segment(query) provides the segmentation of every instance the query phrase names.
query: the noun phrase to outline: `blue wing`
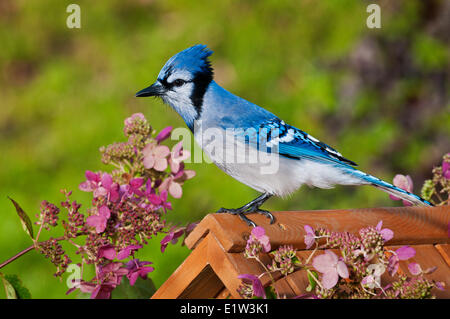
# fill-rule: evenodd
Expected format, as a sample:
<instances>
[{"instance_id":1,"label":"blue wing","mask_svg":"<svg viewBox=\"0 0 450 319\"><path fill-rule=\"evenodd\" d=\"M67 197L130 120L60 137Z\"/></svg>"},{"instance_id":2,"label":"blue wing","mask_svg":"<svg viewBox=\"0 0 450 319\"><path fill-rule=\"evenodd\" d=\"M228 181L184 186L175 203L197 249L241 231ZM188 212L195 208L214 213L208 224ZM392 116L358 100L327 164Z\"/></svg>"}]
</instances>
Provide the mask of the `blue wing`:
<instances>
[{"instance_id":1,"label":"blue wing","mask_svg":"<svg viewBox=\"0 0 450 319\"><path fill-rule=\"evenodd\" d=\"M315 161L319 161L332 164L339 164L349 167L358 165L354 162L344 157L337 151L328 145L320 141L303 131L287 124L283 121L277 118L262 122L258 127L251 128L254 133L249 135L247 129L245 139L246 143L250 144L260 150L268 152L276 152L282 156L293 159L298 159L307 158Z\"/></svg>"}]
</instances>

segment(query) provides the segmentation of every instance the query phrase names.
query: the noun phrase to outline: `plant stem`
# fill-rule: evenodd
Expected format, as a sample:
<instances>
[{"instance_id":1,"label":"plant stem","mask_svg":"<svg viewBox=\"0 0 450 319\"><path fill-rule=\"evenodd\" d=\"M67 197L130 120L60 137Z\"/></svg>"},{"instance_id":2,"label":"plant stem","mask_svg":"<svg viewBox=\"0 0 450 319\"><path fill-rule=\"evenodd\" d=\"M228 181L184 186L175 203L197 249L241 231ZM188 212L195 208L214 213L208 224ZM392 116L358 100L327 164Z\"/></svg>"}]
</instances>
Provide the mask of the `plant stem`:
<instances>
[{"instance_id":1,"label":"plant stem","mask_svg":"<svg viewBox=\"0 0 450 319\"><path fill-rule=\"evenodd\" d=\"M36 242L36 241L29 247L23 250L7 260L0 264L0 269L17 259L28 252L34 249L38 250L39 244L41 244L46 242L50 240L45 240L47 241L40 242ZM57 241L59 241L67 239L65 236L62 236L54 239ZM76 234L76 237L83 235L87 235L84 233L80 233Z\"/></svg>"},{"instance_id":2,"label":"plant stem","mask_svg":"<svg viewBox=\"0 0 450 319\"><path fill-rule=\"evenodd\" d=\"M21 256L34 249L35 248L34 244L29 247L23 250L14 256L10 258L4 262L0 264L0 269L7 265L11 262L15 260Z\"/></svg>"}]
</instances>

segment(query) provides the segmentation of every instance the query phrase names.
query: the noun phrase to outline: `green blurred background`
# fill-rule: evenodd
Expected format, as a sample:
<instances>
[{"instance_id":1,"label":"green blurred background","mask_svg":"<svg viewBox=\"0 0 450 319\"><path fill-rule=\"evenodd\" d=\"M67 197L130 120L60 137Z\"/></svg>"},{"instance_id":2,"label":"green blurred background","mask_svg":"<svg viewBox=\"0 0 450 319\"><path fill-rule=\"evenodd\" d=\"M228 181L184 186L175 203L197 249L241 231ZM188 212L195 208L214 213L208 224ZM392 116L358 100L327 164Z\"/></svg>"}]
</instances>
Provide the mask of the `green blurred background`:
<instances>
[{"instance_id":1,"label":"green blurred background","mask_svg":"<svg viewBox=\"0 0 450 319\"><path fill-rule=\"evenodd\" d=\"M185 127L178 115L159 101L152 99L135 99L134 93L152 83L166 60L178 51L198 43L206 44L215 52L212 58L217 82L232 92L266 108L296 126L338 149L342 154L358 163L362 169L388 181L397 173L410 174L415 182L415 193L420 192L420 185L450 146L449 60L450 2L411 0L377 1L381 8L382 29L369 29L366 25L368 1L282 1L278 0L228 1L135 0L121 1L1 0L0 9L0 260L4 260L32 244L22 229L13 207L6 196L16 199L30 215L35 216L43 199L58 203L63 199L58 190L65 188L74 190L73 197L87 205L91 196L78 190L78 184L84 180L84 171L106 169L101 163L98 150L100 146L123 140L122 127L124 118L135 112L143 112L157 131L168 125ZM212 164L187 164L198 173L195 178L185 183L183 199L172 201L174 209L167 216L170 221L181 223L200 220L204 215L221 207L236 207L255 197L256 192L227 176ZM303 188L288 199L271 199L264 207L273 210L331 209L401 205L390 200L384 192L368 187L338 187L332 190ZM65 296L66 284L53 277L54 265L34 251L0 270L7 274L18 274L34 298L75 298L76 294ZM150 275L157 287L161 285L190 252L180 245L171 246L161 255L157 238L137 256L155 263L155 271ZM66 8L72 2L81 6L81 29L68 29Z\"/></svg>"}]
</instances>

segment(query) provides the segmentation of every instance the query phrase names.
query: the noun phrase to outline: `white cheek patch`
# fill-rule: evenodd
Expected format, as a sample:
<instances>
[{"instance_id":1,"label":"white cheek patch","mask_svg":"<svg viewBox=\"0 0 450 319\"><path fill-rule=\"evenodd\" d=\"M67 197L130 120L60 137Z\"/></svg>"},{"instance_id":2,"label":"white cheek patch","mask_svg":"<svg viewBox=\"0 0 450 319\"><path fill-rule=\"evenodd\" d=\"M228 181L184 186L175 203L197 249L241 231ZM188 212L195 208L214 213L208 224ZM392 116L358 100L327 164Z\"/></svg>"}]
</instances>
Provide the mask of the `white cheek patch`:
<instances>
[{"instance_id":1,"label":"white cheek patch","mask_svg":"<svg viewBox=\"0 0 450 319\"><path fill-rule=\"evenodd\" d=\"M197 118L198 114L197 110L193 105L190 97L192 93L193 87L193 83L187 83L180 87L174 87L166 93L163 97L163 101L173 107L176 112L190 125Z\"/></svg>"}]
</instances>

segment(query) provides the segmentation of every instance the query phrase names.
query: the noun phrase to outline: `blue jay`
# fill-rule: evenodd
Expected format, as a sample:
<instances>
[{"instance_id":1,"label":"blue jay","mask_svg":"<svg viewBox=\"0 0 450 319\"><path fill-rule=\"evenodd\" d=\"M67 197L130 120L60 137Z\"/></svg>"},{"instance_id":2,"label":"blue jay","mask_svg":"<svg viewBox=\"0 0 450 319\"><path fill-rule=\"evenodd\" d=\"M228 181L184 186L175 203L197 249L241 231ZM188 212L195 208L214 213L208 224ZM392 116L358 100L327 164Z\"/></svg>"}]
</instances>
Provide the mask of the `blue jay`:
<instances>
[{"instance_id":1,"label":"blue jay","mask_svg":"<svg viewBox=\"0 0 450 319\"><path fill-rule=\"evenodd\" d=\"M335 185L371 185L414 204L431 205L428 201L354 168L357 164L345 158L336 150L305 132L286 123L267 110L229 92L217 84L213 78L213 70L208 57L213 53L204 45L196 45L178 53L169 59L161 70L154 84L136 93L136 97L145 97L150 96L159 97L176 111L183 119L204 151L218 167L237 180L262 193L260 196L240 208L234 209L221 208L216 212L236 214L250 226L256 225L245 215L249 213L260 213L270 218L270 223L274 222L273 214L259 207L271 196L287 196L304 184L321 188L331 188ZM229 152L234 150L238 157L251 151L262 158L277 160L277 168L269 172L262 172L263 165L267 165L262 161L225 160L219 153L224 153L205 145L205 133L210 129L228 136L240 137L223 147L222 151ZM197 123L201 123L201 130L197 129ZM241 134L249 131L253 133Z\"/></svg>"}]
</instances>

